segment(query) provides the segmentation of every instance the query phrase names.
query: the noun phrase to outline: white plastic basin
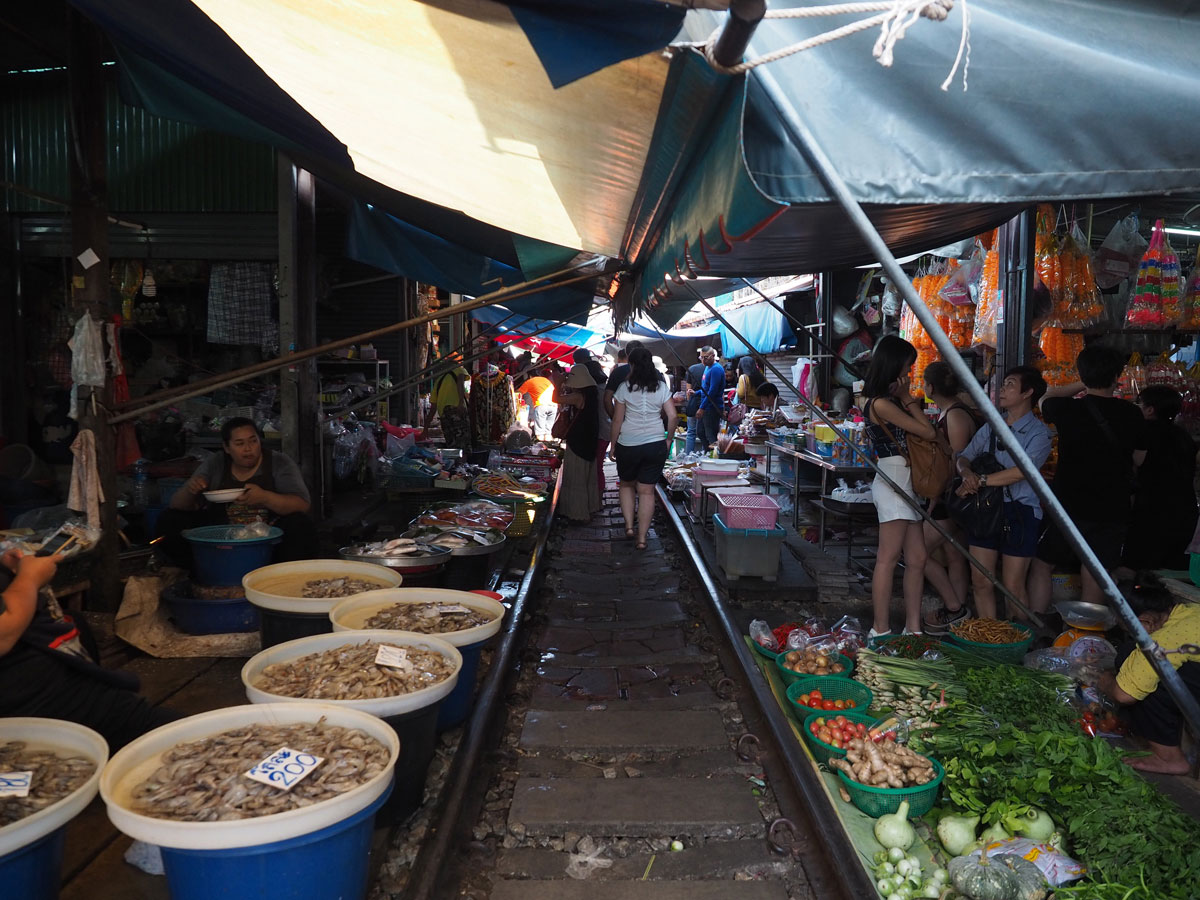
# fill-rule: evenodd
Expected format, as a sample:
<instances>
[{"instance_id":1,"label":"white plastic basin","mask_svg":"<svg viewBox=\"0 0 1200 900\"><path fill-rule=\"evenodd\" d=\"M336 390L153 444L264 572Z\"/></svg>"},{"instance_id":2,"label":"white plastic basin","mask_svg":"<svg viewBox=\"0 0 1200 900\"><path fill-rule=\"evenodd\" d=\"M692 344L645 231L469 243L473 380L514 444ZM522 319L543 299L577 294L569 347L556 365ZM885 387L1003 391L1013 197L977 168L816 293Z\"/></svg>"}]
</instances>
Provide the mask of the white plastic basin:
<instances>
[{"instance_id":1,"label":"white plastic basin","mask_svg":"<svg viewBox=\"0 0 1200 900\"><path fill-rule=\"evenodd\" d=\"M506 609L499 601L472 592L437 588L396 588L365 592L343 599L333 607L329 614L335 633L366 628L365 622L382 609L401 603L406 604L433 603L462 605L494 617L492 621L462 631L440 633L435 636L458 648L485 641L497 633L501 626Z\"/></svg>"},{"instance_id":2,"label":"white plastic basin","mask_svg":"<svg viewBox=\"0 0 1200 900\"><path fill-rule=\"evenodd\" d=\"M422 709L443 699L455 688L462 665L462 657L458 650L446 641L433 636L388 630L362 630L351 632L334 632L302 638L279 644L262 651L249 659L240 673L248 698L253 703L322 703L357 710L381 717L390 717ZM405 648L409 647L440 653L450 661L453 671L448 678L417 691L392 697L346 700L307 700L268 693L253 685L267 666L350 644L358 645L369 641Z\"/></svg>"},{"instance_id":3,"label":"white plastic basin","mask_svg":"<svg viewBox=\"0 0 1200 900\"><path fill-rule=\"evenodd\" d=\"M344 706L311 701L237 706L193 716L155 729L123 748L109 761L100 778L100 792L113 825L130 837L164 847L199 850L216 850L255 846L298 837L332 825L367 807L388 788L400 748L395 731L378 717ZM254 818L216 822L183 822L147 816L131 811L132 791L159 767L162 754L182 742L197 740L225 731L254 724L315 723L323 717L329 724L362 730L383 744L389 754L389 761L375 778L342 794L307 807Z\"/></svg>"},{"instance_id":4,"label":"white plastic basin","mask_svg":"<svg viewBox=\"0 0 1200 900\"><path fill-rule=\"evenodd\" d=\"M70 794L40 811L0 828L0 857L6 856L38 840L65 825L85 808L96 795L108 756L108 745L102 736L90 728L63 720L31 717L0 718L0 742L15 740L24 741L30 750L53 749L61 755L82 756L96 763L96 770L86 782Z\"/></svg>"},{"instance_id":5,"label":"white plastic basin","mask_svg":"<svg viewBox=\"0 0 1200 900\"><path fill-rule=\"evenodd\" d=\"M310 580L329 578L351 577L377 583L381 589L399 587L403 580L400 573L379 565L343 560L320 559L278 563L256 569L243 576L242 583L247 599L256 606L276 611L314 615L324 615L343 598L305 598L298 596L301 585L295 588L295 594L287 592L290 585L303 579Z\"/></svg>"}]
</instances>

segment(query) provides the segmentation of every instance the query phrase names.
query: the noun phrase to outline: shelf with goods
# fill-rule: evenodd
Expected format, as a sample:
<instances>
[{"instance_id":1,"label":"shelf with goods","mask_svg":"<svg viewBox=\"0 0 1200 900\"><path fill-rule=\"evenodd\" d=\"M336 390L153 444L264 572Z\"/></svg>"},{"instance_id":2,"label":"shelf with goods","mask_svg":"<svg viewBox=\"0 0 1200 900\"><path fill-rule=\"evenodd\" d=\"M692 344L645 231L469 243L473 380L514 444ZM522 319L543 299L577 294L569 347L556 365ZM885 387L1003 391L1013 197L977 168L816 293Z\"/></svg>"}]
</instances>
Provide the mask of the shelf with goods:
<instances>
[{"instance_id":1,"label":"shelf with goods","mask_svg":"<svg viewBox=\"0 0 1200 900\"><path fill-rule=\"evenodd\" d=\"M371 394L378 395L391 387L389 360L380 359L360 359L322 358L317 361L318 372L321 377L320 392L322 411L325 415L334 415L371 395L355 396L353 390L357 385L345 381L345 376L353 371L367 374L364 383L372 388ZM371 418L381 422L389 421L389 402L385 399L357 411L357 418Z\"/></svg>"}]
</instances>

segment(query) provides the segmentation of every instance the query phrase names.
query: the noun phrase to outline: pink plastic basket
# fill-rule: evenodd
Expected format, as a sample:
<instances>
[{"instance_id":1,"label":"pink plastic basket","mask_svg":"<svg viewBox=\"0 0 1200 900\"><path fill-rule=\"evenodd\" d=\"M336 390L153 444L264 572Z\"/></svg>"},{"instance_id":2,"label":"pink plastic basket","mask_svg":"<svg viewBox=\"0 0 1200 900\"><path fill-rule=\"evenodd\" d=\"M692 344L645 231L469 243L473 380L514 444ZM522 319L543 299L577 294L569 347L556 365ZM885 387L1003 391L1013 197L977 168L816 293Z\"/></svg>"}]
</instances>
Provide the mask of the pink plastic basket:
<instances>
[{"instance_id":1,"label":"pink plastic basket","mask_svg":"<svg viewBox=\"0 0 1200 900\"><path fill-rule=\"evenodd\" d=\"M719 514L723 523L730 529L774 530L776 524L779 508L777 502L766 494L718 494Z\"/></svg>"}]
</instances>

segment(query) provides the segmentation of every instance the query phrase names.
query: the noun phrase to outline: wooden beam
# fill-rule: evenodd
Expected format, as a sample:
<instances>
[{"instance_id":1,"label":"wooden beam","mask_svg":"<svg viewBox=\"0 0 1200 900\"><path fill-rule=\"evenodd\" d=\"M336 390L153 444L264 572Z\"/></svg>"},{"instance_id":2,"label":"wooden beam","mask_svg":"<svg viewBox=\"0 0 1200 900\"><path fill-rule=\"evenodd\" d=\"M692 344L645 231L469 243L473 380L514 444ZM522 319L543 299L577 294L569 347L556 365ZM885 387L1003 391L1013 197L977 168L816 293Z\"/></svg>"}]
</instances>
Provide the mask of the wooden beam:
<instances>
[{"instance_id":1,"label":"wooden beam","mask_svg":"<svg viewBox=\"0 0 1200 900\"><path fill-rule=\"evenodd\" d=\"M89 313L104 327L113 313L109 275L106 151L106 99L102 36L95 26L74 9L68 9L69 168L71 200L71 293L73 318ZM104 501L101 505L101 536L90 578L94 588L92 602L99 610L115 610L120 602L119 545L116 504L118 497L116 476L115 433L108 423L106 411L113 400L110 379L102 388L79 390L80 430L89 429L95 434L97 464ZM86 268L78 257L91 251L97 260Z\"/></svg>"}]
</instances>

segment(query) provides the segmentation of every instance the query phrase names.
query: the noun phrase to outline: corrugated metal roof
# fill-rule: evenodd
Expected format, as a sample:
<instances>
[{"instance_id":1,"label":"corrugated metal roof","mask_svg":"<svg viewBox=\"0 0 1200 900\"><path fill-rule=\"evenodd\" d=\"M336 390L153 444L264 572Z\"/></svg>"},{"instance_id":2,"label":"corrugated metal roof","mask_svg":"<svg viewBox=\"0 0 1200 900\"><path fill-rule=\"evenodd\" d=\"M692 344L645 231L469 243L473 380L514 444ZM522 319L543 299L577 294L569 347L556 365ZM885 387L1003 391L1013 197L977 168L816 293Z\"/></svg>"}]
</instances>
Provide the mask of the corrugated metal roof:
<instances>
[{"instance_id":1,"label":"corrugated metal roof","mask_svg":"<svg viewBox=\"0 0 1200 900\"><path fill-rule=\"evenodd\" d=\"M108 149L108 207L118 213L151 212L273 212L277 207L274 148L205 130L184 123L157 117L121 102L115 84L108 85L106 101ZM68 167L70 140L65 72L13 75L0 82L0 126L5 136L2 179L32 191L65 200L69 195ZM60 209L57 205L11 188L3 191L5 210L12 212L48 212Z\"/></svg>"}]
</instances>

